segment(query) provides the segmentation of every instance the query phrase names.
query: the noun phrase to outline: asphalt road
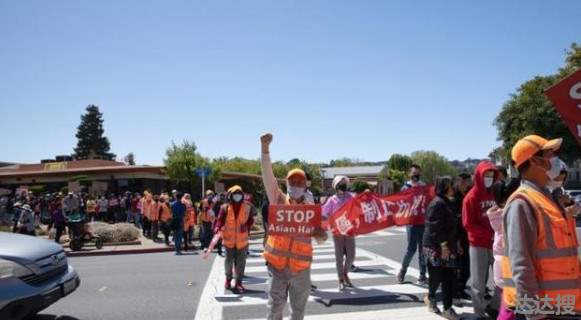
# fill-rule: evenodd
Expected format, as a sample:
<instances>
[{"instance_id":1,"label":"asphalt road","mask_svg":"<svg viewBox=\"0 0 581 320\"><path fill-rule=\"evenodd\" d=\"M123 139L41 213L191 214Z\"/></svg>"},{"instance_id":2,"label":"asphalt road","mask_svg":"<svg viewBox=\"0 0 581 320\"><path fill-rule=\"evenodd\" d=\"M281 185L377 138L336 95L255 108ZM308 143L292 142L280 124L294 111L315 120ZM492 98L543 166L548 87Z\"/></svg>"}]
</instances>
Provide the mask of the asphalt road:
<instances>
[{"instance_id":1,"label":"asphalt road","mask_svg":"<svg viewBox=\"0 0 581 320\"><path fill-rule=\"evenodd\" d=\"M46 320L129 319L165 319L169 320L194 319L206 320L217 319L265 319L266 301L265 295L267 275L260 253L262 246L257 240L253 242L247 268L246 286L250 293L242 297L223 290L223 258L204 260L198 255L175 256L171 253L70 258L70 262L80 274L81 286L76 292L43 311L37 319ZM354 283L359 289L344 293L338 292L334 264L332 240L321 246L316 246L312 275L313 282L320 288L312 294L307 306L307 319L374 319L378 318L401 319L442 319L427 312L421 300L428 289L416 285L418 264L416 256L413 260L404 285L397 285L395 275L399 268L406 242L405 230L401 228L390 228L357 239L357 258L355 264L362 267L362 271L350 274ZM469 320L471 307L457 308ZM581 239L581 227L577 231Z\"/></svg>"},{"instance_id":2,"label":"asphalt road","mask_svg":"<svg viewBox=\"0 0 581 320\"><path fill-rule=\"evenodd\" d=\"M133 319L153 320L166 319L193 319L199 298L212 262L203 260L200 255L190 255L176 256L171 253L155 253L151 254L93 257L80 257L70 258L69 262L74 266L81 278L81 284L77 291L42 312L38 318L43 320L104 319L128 320Z\"/></svg>"}]
</instances>

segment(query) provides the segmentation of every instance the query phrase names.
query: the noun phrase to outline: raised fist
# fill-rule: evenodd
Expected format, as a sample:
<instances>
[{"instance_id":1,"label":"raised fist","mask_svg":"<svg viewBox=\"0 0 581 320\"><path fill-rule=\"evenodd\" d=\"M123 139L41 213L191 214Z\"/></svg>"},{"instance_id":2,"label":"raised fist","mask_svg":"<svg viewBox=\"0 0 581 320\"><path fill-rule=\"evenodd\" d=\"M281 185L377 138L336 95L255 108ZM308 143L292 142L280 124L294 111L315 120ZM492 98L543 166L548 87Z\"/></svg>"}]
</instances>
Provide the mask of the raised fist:
<instances>
[{"instance_id":1,"label":"raised fist","mask_svg":"<svg viewBox=\"0 0 581 320\"><path fill-rule=\"evenodd\" d=\"M261 139L262 153L269 153L269 146L273 139L273 138L272 134L268 133L263 135L262 134Z\"/></svg>"}]
</instances>

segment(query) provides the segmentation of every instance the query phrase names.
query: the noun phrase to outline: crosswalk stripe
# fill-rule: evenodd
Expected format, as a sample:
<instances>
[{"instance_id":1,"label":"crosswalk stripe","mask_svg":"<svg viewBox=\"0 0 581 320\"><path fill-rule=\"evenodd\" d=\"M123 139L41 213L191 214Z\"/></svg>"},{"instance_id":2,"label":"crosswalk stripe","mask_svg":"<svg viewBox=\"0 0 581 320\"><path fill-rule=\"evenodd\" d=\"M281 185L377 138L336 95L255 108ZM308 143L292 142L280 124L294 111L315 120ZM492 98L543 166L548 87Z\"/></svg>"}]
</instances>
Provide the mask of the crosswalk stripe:
<instances>
[{"instance_id":1,"label":"crosswalk stripe","mask_svg":"<svg viewBox=\"0 0 581 320\"><path fill-rule=\"evenodd\" d=\"M313 258L314 261L321 260L335 259L335 255L333 254L324 254L320 255L314 255ZM248 264L263 263L265 262L264 258L260 257L261 258L248 258L246 262L248 266Z\"/></svg>"},{"instance_id":2,"label":"crosswalk stripe","mask_svg":"<svg viewBox=\"0 0 581 320\"><path fill-rule=\"evenodd\" d=\"M355 312L349 312L341 313L341 318L345 319L354 320L383 319L414 320L418 319L427 320L441 320L442 316L428 312L424 306L420 307L411 307L395 309L390 309ZM304 319L307 320L337 320L337 313L325 313L327 314L311 315L306 315ZM472 308L468 307L458 308L454 307L455 311L460 315L465 314L472 314ZM251 320L259 320L257 319L248 319Z\"/></svg>"},{"instance_id":3,"label":"crosswalk stripe","mask_svg":"<svg viewBox=\"0 0 581 320\"><path fill-rule=\"evenodd\" d=\"M311 270L326 269L333 269L337 266L335 262L326 262L322 263L313 263L311 266ZM357 267L361 267L378 266L384 264L377 260L364 260L356 263ZM245 269L245 273L256 273L267 272L266 266L252 266Z\"/></svg>"},{"instance_id":4,"label":"crosswalk stripe","mask_svg":"<svg viewBox=\"0 0 581 320\"><path fill-rule=\"evenodd\" d=\"M335 301L340 300L364 299L365 298L380 297L394 295L418 295L426 292L425 288L420 287L409 284L395 285L369 286L358 287L348 290L340 291L336 288L332 289L315 290L309 297L310 302L321 300L331 300ZM240 295L228 294L219 296L215 296L217 300L222 302L223 307L241 306L260 305L267 304L267 292Z\"/></svg>"}]
</instances>

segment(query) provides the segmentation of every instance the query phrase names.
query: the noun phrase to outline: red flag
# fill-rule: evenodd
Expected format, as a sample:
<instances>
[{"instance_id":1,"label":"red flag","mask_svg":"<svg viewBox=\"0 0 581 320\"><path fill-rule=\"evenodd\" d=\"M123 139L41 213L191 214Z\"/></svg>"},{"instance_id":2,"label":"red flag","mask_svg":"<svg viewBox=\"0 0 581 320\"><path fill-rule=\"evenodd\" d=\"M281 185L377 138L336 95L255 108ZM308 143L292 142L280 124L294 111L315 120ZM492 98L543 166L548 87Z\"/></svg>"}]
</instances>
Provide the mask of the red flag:
<instances>
[{"instance_id":1,"label":"red flag","mask_svg":"<svg viewBox=\"0 0 581 320\"><path fill-rule=\"evenodd\" d=\"M581 143L581 68L547 90L545 93L554 105L561 118L566 124L573 135L577 140L580 145Z\"/></svg>"},{"instance_id":2,"label":"red flag","mask_svg":"<svg viewBox=\"0 0 581 320\"><path fill-rule=\"evenodd\" d=\"M427 206L434 196L434 187L430 186L418 186L396 194L381 197L374 193L367 192L358 195L346 203L329 217L329 225L334 234L353 235L364 234L387 228L394 225L412 225L424 223L424 217Z\"/></svg>"}]
</instances>

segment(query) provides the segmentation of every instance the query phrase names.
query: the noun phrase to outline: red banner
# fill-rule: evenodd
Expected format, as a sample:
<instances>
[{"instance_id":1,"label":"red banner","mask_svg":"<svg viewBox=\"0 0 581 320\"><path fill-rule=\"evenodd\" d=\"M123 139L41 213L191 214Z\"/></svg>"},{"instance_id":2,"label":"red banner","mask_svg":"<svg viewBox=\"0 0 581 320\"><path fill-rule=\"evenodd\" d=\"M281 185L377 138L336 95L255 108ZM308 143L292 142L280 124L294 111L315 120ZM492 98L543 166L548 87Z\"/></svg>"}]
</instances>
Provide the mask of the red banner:
<instances>
[{"instance_id":1,"label":"red banner","mask_svg":"<svg viewBox=\"0 0 581 320\"><path fill-rule=\"evenodd\" d=\"M550 88L546 92L546 94L555 107L561 118L569 128L573 135L577 140L580 145L581 143L581 68L575 72Z\"/></svg>"},{"instance_id":2,"label":"red banner","mask_svg":"<svg viewBox=\"0 0 581 320\"><path fill-rule=\"evenodd\" d=\"M315 229L321 227L321 207L318 205L269 205L269 212L267 231L269 235L287 235L303 237L307 237L311 236Z\"/></svg>"},{"instance_id":3,"label":"red banner","mask_svg":"<svg viewBox=\"0 0 581 320\"><path fill-rule=\"evenodd\" d=\"M419 186L399 193L381 197L374 193L363 193L355 197L346 203L338 210L331 215L329 219L329 225L334 234L352 235L351 236L369 233L396 225L408 225L423 224L425 212L429 203L435 197L434 187L430 186Z\"/></svg>"}]
</instances>

